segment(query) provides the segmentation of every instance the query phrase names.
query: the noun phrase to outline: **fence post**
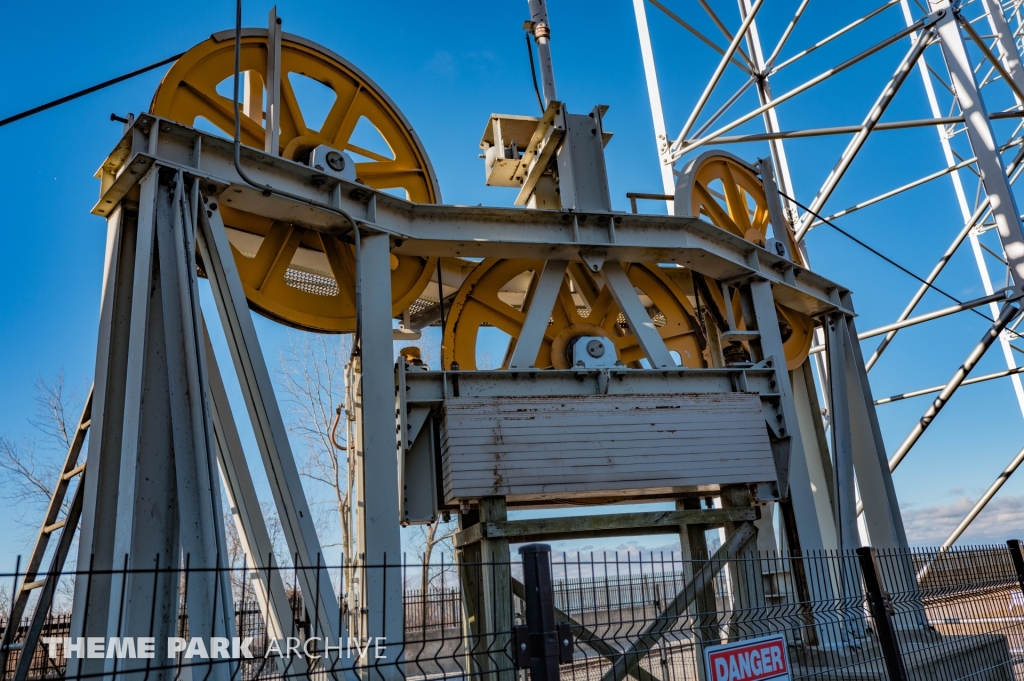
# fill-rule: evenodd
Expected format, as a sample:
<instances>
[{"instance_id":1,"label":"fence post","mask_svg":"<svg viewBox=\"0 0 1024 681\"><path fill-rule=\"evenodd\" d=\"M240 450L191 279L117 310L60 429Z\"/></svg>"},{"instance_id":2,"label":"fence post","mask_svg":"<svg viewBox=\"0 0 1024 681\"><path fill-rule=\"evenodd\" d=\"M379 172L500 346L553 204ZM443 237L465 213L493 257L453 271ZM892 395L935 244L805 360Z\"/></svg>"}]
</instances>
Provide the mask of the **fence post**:
<instances>
[{"instance_id":1,"label":"fence post","mask_svg":"<svg viewBox=\"0 0 1024 681\"><path fill-rule=\"evenodd\" d=\"M870 547L863 547L856 550L858 555L871 611L879 641L883 654L890 681L906 681L907 677L887 600L887 595L883 590L881 573L875 549Z\"/></svg>"},{"instance_id":2,"label":"fence post","mask_svg":"<svg viewBox=\"0 0 1024 681\"><path fill-rule=\"evenodd\" d=\"M555 620L553 586L551 563L551 547L546 544L529 544L518 548L522 559L525 594L525 605L526 625L529 635L528 643L530 660L530 681L559 681L559 646L558 633Z\"/></svg>"},{"instance_id":3,"label":"fence post","mask_svg":"<svg viewBox=\"0 0 1024 681\"><path fill-rule=\"evenodd\" d=\"M1020 540L1008 540L1007 544L1018 578L1019 583L1024 595L1024 548Z\"/></svg>"}]
</instances>

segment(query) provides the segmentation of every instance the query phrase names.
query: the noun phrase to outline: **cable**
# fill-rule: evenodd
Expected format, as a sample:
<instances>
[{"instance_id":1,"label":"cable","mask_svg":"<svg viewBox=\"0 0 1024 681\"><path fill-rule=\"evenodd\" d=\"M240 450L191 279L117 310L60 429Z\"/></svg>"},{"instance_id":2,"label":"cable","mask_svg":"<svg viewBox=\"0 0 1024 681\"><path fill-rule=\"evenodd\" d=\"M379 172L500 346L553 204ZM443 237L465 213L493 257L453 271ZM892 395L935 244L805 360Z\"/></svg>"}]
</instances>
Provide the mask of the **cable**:
<instances>
[{"instance_id":1,"label":"cable","mask_svg":"<svg viewBox=\"0 0 1024 681\"><path fill-rule=\"evenodd\" d=\"M526 33L524 36L526 40L533 84L538 104L543 115L545 109L538 85L532 47L530 40L530 34Z\"/></svg>"},{"instance_id":2,"label":"cable","mask_svg":"<svg viewBox=\"0 0 1024 681\"><path fill-rule=\"evenodd\" d=\"M960 305L965 303L919 276L841 228L808 208L795 199L780 190L779 195L788 199L805 211L864 248L911 277ZM973 307L971 311L993 324L994 320Z\"/></svg>"},{"instance_id":3,"label":"cable","mask_svg":"<svg viewBox=\"0 0 1024 681\"><path fill-rule=\"evenodd\" d=\"M185 53L181 53L134 71L79 91L14 115L0 120L0 128L7 125L97 91L140 75L177 60Z\"/></svg>"}]
</instances>

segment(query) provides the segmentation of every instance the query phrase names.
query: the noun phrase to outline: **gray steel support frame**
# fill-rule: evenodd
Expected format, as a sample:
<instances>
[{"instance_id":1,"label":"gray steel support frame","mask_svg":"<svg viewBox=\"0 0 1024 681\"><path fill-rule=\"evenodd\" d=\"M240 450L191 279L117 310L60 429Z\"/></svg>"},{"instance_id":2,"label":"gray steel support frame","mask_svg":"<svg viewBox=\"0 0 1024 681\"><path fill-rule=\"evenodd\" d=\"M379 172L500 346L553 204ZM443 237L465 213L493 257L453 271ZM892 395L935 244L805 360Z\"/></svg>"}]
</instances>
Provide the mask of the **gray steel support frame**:
<instances>
[{"instance_id":1,"label":"gray steel support frame","mask_svg":"<svg viewBox=\"0 0 1024 681\"><path fill-rule=\"evenodd\" d=\"M227 501L244 551L247 574L265 620L269 637L278 640L284 650L286 637L296 635L294 618L270 536L245 457L244 451L231 410L229 400L219 369L208 331L204 322L204 351L208 370L211 407L220 473L227 493ZM302 677L309 671L304 657L296 656L288 659L276 658L279 672Z\"/></svg>"},{"instance_id":2,"label":"gray steel support frame","mask_svg":"<svg viewBox=\"0 0 1024 681\"><path fill-rule=\"evenodd\" d=\"M944 58L957 99L964 116L969 140L976 157L979 172L992 209L992 215L1016 286L1024 285L1024 239L1019 218L1019 212L993 132L986 107L974 76L974 67L967 51L956 16L947 0L931 3L934 10L945 11L936 24Z\"/></svg>"},{"instance_id":3,"label":"gray steel support frame","mask_svg":"<svg viewBox=\"0 0 1024 681\"><path fill-rule=\"evenodd\" d=\"M179 575L172 571L146 574L152 567L177 569L183 560L199 570L226 567L227 552L221 519L220 489L212 446L212 430L205 390L205 365L198 353L198 295L195 278L194 239L182 174L154 168L141 185L137 222L113 219L108 254L101 318L96 395L101 397L90 455L96 475L85 476L83 527L79 556L95 570L97 557L115 572L106 578L80 574L75 585L76 616L71 635L91 634L112 637L145 631L156 638L156 656L166 658L167 637L175 633L179 603ZM193 637L233 636L234 614L229 575L225 572L201 572L190 574L185 592ZM74 673L147 674L145 659L109 659L72 665ZM227 680L237 665L209 664L209 678ZM126 360L121 371L111 372L113 332L120 336L116 346ZM172 670L158 670L158 678L169 678Z\"/></svg>"},{"instance_id":4,"label":"gray steel support frame","mask_svg":"<svg viewBox=\"0 0 1024 681\"><path fill-rule=\"evenodd\" d=\"M554 305L565 276L568 265L567 261L550 260L545 262L542 271L535 274L535 279L531 286L526 307L526 317L518 338L512 339L511 357L509 369L532 367L537 359Z\"/></svg>"},{"instance_id":5,"label":"gray steel support frame","mask_svg":"<svg viewBox=\"0 0 1024 681\"><path fill-rule=\"evenodd\" d=\"M393 640L402 637L404 617L402 601L403 579L400 533L398 470L396 453L397 441L395 433L395 362L392 338L390 240L388 234L362 235L358 246L357 285L360 292L358 306L359 330L358 345L360 374L356 398L357 456L361 457L358 504L362 507L362 521L357 528L362 554L357 558L360 564L372 569L361 570L360 598L362 607L369 607L365 629L359 632L361 637L389 637ZM386 649L384 660L396 662L399 647ZM396 667L383 667L385 674Z\"/></svg>"},{"instance_id":6,"label":"gray steel support frame","mask_svg":"<svg viewBox=\"0 0 1024 681\"><path fill-rule=\"evenodd\" d=\"M331 640L343 640L345 635L339 615L339 608L326 566L328 562L322 551L270 378L217 205L204 196L199 212L198 246L212 290L240 386L264 465L287 545L295 563L296 575L316 635Z\"/></svg>"}]
</instances>

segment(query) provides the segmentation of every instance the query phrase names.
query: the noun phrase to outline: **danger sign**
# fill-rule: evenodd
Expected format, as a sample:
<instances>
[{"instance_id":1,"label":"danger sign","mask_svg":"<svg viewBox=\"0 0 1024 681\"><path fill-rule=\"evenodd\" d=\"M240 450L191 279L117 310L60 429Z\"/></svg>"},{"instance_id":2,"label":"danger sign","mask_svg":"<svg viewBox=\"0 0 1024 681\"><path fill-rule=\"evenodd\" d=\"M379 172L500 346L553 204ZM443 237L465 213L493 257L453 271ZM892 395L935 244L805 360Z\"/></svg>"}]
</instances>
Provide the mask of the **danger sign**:
<instances>
[{"instance_id":1,"label":"danger sign","mask_svg":"<svg viewBox=\"0 0 1024 681\"><path fill-rule=\"evenodd\" d=\"M705 649L705 661L708 681L761 681L769 679L776 681L789 681L790 673L784 635L779 634L722 645L710 646Z\"/></svg>"}]
</instances>

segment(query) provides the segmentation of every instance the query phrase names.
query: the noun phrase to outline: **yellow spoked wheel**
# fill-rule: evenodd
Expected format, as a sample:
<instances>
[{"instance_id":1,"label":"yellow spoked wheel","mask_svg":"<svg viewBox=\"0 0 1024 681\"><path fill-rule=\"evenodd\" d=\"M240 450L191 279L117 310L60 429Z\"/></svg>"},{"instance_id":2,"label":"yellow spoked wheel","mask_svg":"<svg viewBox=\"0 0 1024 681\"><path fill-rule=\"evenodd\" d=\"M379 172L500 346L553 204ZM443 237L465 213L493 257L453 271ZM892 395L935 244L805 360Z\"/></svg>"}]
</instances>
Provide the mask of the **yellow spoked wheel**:
<instances>
[{"instance_id":1,"label":"yellow spoked wheel","mask_svg":"<svg viewBox=\"0 0 1024 681\"><path fill-rule=\"evenodd\" d=\"M355 329L355 258L353 246L334 237L299 226L232 210L222 203L221 208L235 260L247 299L252 307L266 316L296 328L327 333L349 333ZM408 308L426 288L435 270L437 259L391 255L392 314L397 315Z\"/></svg>"},{"instance_id":2,"label":"yellow spoked wheel","mask_svg":"<svg viewBox=\"0 0 1024 681\"><path fill-rule=\"evenodd\" d=\"M677 193L676 215L702 217L718 227L759 245L764 246L770 220L767 200L762 182L753 168L733 155L722 152L707 152L691 162L685 169ZM806 359L813 340L814 323L812 318L788 308L776 305L789 371L799 367ZM723 299L717 286L712 286L712 295L721 310ZM737 320L741 319L738 294L732 302ZM798 251L792 255L798 264L803 264ZM789 229L788 225L773 226L773 229Z\"/></svg>"},{"instance_id":3,"label":"yellow spoked wheel","mask_svg":"<svg viewBox=\"0 0 1024 681\"><path fill-rule=\"evenodd\" d=\"M405 117L372 80L344 59L318 45L290 35L282 41L281 59L279 155L304 162L313 148L322 144L353 153L357 178L371 188L400 190L413 202L434 203L441 197L427 154ZM254 308L272 318L300 328L325 332L351 332L355 327L354 262L351 246L331 236L238 211L222 203L224 218L247 298ZM218 86L234 77L234 40L210 40L197 45L176 61L159 86L150 108L152 114L192 126L207 122L232 137L235 124L231 99L218 93ZM267 40L265 33L242 38L241 68L250 87L241 104L241 142L263 150L265 142L262 85L266 78ZM397 315L414 302L430 280L436 265L436 258L392 257L392 312ZM335 97L321 124L315 129L313 106L295 93L304 76L326 87L316 104ZM356 132L379 142L373 151L355 143L352 135Z\"/></svg>"},{"instance_id":4,"label":"yellow spoked wheel","mask_svg":"<svg viewBox=\"0 0 1024 681\"><path fill-rule=\"evenodd\" d=\"M444 363L458 362L460 369L477 369L477 341L480 328L485 325L494 326L511 336L510 346L502 367L506 368L525 320L525 314L521 310L530 279L544 267L541 260L488 259L478 265L463 284L453 303L447 319L444 337ZM535 364L537 368L570 369L569 346L572 339L582 336L605 336L615 344L619 361L638 368L644 352L620 316L620 312L607 288L600 291L584 267L574 263L563 282ZM695 313L682 291L656 265L633 264L626 266L627 276L649 305L648 310L669 350L677 352L684 366L698 368L703 366L702 356L703 336L695 321Z\"/></svg>"}]
</instances>

